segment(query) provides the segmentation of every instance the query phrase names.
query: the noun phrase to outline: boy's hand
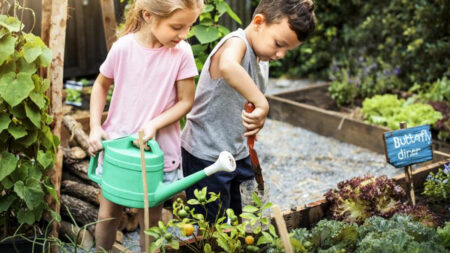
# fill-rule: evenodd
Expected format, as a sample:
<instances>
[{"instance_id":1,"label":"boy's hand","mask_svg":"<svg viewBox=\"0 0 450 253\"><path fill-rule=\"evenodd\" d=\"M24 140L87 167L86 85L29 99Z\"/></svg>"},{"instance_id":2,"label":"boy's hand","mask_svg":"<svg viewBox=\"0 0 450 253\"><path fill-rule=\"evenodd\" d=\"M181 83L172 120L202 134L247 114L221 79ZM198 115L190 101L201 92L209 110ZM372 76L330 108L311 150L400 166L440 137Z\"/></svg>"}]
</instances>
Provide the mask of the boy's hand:
<instances>
[{"instance_id":1,"label":"boy's hand","mask_svg":"<svg viewBox=\"0 0 450 253\"><path fill-rule=\"evenodd\" d=\"M105 139L109 139L108 135L107 134L100 125L91 129L88 142L89 146L88 151L90 155L95 157L96 153L101 150L103 149L102 143L100 142Z\"/></svg>"},{"instance_id":2,"label":"boy's hand","mask_svg":"<svg viewBox=\"0 0 450 253\"><path fill-rule=\"evenodd\" d=\"M268 112L262 109L257 107L250 113L245 112L245 110L243 110L241 115L243 122L244 127L247 129L244 135L246 137L250 136L255 135L259 132L264 125L266 118Z\"/></svg>"}]
</instances>

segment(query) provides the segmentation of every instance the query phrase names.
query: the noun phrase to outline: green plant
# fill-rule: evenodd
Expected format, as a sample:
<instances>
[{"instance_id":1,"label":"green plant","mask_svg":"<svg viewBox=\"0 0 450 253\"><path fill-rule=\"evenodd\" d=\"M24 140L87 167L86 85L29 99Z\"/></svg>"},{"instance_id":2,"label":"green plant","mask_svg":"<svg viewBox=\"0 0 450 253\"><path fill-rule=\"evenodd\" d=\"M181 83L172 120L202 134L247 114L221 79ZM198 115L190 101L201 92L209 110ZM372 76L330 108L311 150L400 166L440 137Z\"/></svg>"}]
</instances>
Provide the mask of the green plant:
<instances>
[{"instance_id":1,"label":"green plant","mask_svg":"<svg viewBox=\"0 0 450 253\"><path fill-rule=\"evenodd\" d=\"M424 184L424 190L423 194L430 197L436 201L444 201L450 203L450 163L444 165L444 169L440 168L437 173L431 173L427 176L426 181Z\"/></svg>"},{"instance_id":2,"label":"green plant","mask_svg":"<svg viewBox=\"0 0 450 253\"><path fill-rule=\"evenodd\" d=\"M185 244L192 252L214 252L219 249L226 252L261 252L265 250L270 250L273 252L282 252L280 239L269 219L263 215L264 210L270 208L272 204L268 203L262 204L255 192L252 196L256 206L244 206L243 212L240 216L244 221L240 223L238 218L232 209L227 209L222 217L217 216L214 223L210 223L204 219L204 215L196 212L195 207L191 208L183 203L180 199L173 203L173 210L174 218L166 225L160 221L159 225L146 230L146 234L152 236L155 240L150 248L152 253L159 249L161 252L165 252L167 248L178 249L181 241L185 241L189 240L194 242ZM208 193L206 187L201 190L194 190L195 199L188 200L188 204L205 210L207 215L206 205L212 202L219 201L220 207L220 194ZM180 230L181 237L175 234L169 236L175 227ZM252 225L252 232L248 235L248 226ZM268 226L268 232L262 230L262 226ZM192 231L195 226L197 231ZM257 237L256 244L254 242Z\"/></svg>"},{"instance_id":3,"label":"green plant","mask_svg":"<svg viewBox=\"0 0 450 253\"><path fill-rule=\"evenodd\" d=\"M23 31L23 25L17 17L0 15L0 169L0 191L2 197L0 201L0 225L5 228L4 233L9 234L8 228L13 231L17 224L33 224L41 219L43 212L49 212L55 219L59 219L58 215L50 209L44 197L47 193L57 200L56 193L47 174L52 167L56 158L56 151L60 141L51 131L51 124L54 118L48 114L49 108L49 100L45 93L50 85L49 80L41 78L37 73L39 68L49 66L52 58L51 52L38 36ZM15 8L23 8L16 3Z\"/></svg>"},{"instance_id":4,"label":"green plant","mask_svg":"<svg viewBox=\"0 0 450 253\"><path fill-rule=\"evenodd\" d=\"M241 20L233 11L225 0L205 0L206 4L199 18L199 23L193 26L187 38L195 37L198 40L199 44L194 44L192 47L195 58L196 65L198 70L201 71L206 60L209 54L216 45L220 39L230 32L227 28L219 24L220 18L225 14L226 14L239 24L242 24Z\"/></svg>"},{"instance_id":5,"label":"green plant","mask_svg":"<svg viewBox=\"0 0 450 253\"><path fill-rule=\"evenodd\" d=\"M441 113L434 110L429 104L412 103L412 100L406 101L403 99L398 99L396 95L388 94L383 95L377 95L371 98L366 98L363 102L362 111L367 122L373 124L387 127L391 129L396 130L400 128L399 122L406 122L408 127L412 127L427 124L433 125L443 117Z\"/></svg>"},{"instance_id":6,"label":"green plant","mask_svg":"<svg viewBox=\"0 0 450 253\"><path fill-rule=\"evenodd\" d=\"M339 182L337 189L330 189L325 195L326 199L331 203L330 212L333 219L349 222L362 223L366 219L373 215L377 215L388 218L401 209L402 205L402 199L405 195L404 190L393 181L385 176L375 177L368 175L363 177L355 177L345 181Z\"/></svg>"}]
</instances>

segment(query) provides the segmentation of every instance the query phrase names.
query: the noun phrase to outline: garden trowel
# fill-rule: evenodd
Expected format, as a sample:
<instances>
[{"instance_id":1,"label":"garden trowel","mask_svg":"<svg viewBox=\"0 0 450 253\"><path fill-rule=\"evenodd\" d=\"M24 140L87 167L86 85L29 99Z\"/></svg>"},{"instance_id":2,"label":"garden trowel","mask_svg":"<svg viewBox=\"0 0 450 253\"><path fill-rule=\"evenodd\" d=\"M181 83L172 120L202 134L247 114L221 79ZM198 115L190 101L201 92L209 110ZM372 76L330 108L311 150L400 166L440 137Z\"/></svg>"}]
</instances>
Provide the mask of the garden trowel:
<instances>
[{"instance_id":1,"label":"garden trowel","mask_svg":"<svg viewBox=\"0 0 450 253\"><path fill-rule=\"evenodd\" d=\"M262 174L262 172L256 151L254 149L255 135L253 135L248 137L248 141L247 141L249 149L250 156L253 172L254 170L255 178L259 192L263 195L264 193L264 182ZM244 110L249 113L251 113L255 108L254 104L250 102L247 101L245 105L244 106Z\"/></svg>"}]
</instances>

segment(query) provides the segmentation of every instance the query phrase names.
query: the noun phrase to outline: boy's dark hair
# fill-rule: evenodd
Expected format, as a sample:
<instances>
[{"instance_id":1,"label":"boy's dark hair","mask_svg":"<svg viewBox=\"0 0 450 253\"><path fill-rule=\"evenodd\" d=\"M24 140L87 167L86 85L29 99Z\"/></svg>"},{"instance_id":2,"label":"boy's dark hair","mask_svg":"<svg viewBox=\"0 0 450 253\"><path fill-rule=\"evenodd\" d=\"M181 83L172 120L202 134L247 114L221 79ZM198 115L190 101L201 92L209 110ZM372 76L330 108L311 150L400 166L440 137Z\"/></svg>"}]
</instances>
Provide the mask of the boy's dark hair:
<instances>
[{"instance_id":1,"label":"boy's dark hair","mask_svg":"<svg viewBox=\"0 0 450 253\"><path fill-rule=\"evenodd\" d=\"M283 18L287 16L290 28L295 32L299 41L302 42L306 40L310 36L314 30L316 21L314 11L314 3L310 0L261 0L261 1L255 10L253 17L258 14L262 14L265 16L266 22L269 25L277 22Z\"/></svg>"}]
</instances>

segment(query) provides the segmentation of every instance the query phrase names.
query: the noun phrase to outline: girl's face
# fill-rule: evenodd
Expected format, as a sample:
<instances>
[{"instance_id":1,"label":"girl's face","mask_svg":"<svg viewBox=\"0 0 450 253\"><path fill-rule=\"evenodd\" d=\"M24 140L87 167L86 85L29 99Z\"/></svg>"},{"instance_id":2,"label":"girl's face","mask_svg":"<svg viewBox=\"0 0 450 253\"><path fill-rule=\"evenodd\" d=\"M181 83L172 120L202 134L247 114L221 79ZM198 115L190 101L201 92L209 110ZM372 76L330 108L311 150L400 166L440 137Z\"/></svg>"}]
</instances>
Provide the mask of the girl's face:
<instances>
[{"instance_id":1,"label":"girl's face","mask_svg":"<svg viewBox=\"0 0 450 253\"><path fill-rule=\"evenodd\" d=\"M149 17L149 28L152 35L155 39L165 47L172 48L176 46L181 40L185 40L189 31L191 27L197 19L200 13L200 10L194 9L181 9L173 12L169 17L161 18L157 18ZM152 15L149 13L144 11L144 16L148 14L148 15Z\"/></svg>"}]
</instances>

